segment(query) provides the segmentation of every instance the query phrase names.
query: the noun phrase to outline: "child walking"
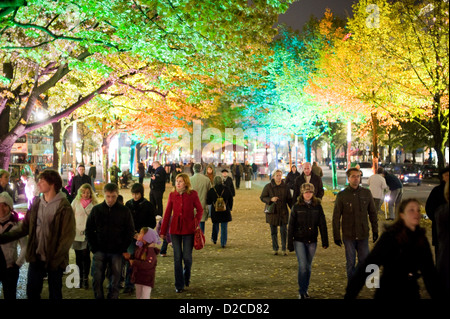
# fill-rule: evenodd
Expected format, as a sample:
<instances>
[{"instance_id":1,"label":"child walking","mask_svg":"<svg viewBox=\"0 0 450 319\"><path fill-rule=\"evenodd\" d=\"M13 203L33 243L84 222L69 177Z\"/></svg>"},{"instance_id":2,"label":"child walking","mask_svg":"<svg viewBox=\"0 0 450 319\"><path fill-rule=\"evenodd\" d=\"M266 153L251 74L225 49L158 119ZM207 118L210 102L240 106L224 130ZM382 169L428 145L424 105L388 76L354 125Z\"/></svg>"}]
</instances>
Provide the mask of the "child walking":
<instances>
[{"instance_id":1,"label":"child walking","mask_svg":"<svg viewBox=\"0 0 450 319\"><path fill-rule=\"evenodd\" d=\"M138 246L135 251L133 256L126 255L125 257L129 260L131 267L131 282L135 284L136 298L139 299L150 299L151 292L154 285L155 276L157 261L157 256L160 250L156 245L161 243L158 234L152 229L148 227L143 227L136 237L136 246Z\"/></svg>"},{"instance_id":2,"label":"child walking","mask_svg":"<svg viewBox=\"0 0 450 319\"><path fill-rule=\"evenodd\" d=\"M314 185L310 183L303 183L300 188L301 192L298 201L292 208L288 229L288 248L291 252L295 250L298 262L298 273L299 299L309 299L308 289L310 280L313 256L314 257L317 245L318 230L320 230L322 245L325 249L329 246L326 221L320 199L314 197Z\"/></svg>"}]
</instances>

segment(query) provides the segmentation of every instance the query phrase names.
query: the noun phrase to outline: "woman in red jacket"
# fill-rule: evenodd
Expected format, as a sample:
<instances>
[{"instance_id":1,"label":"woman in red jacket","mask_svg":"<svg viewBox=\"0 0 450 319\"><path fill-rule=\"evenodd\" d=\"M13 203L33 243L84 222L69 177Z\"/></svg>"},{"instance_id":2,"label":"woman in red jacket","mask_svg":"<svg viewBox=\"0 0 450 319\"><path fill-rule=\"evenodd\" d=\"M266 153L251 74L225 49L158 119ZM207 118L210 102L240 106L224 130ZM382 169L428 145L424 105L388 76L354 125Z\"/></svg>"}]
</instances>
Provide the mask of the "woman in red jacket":
<instances>
[{"instance_id":1,"label":"woman in red jacket","mask_svg":"<svg viewBox=\"0 0 450 319\"><path fill-rule=\"evenodd\" d=\"M187 174L182 173L177 175L175 185L175 190L169 194L169 198L164 215L160 233L160 237L164 240L168 227L170 231L174 254L175 286L177 293L183 292L184 287L188 287L190 282L191 269L192 265L192 253L194 241L194 234L195 230L198 226L203 214L203 208L196 191L192 190L190 180ZM194 216L194 208L197 210ZM184 262L184 270L183 267L183 260Z\"/></svg>"}]
</instances>

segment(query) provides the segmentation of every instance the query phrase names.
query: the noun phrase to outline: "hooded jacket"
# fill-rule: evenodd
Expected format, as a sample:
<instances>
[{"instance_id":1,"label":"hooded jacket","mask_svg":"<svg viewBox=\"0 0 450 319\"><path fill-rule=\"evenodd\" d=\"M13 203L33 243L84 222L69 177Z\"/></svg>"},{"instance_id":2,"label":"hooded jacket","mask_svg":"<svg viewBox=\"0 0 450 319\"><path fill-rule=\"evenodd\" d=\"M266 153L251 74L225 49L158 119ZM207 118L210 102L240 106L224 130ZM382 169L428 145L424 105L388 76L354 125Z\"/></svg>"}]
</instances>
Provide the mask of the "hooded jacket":
<instances>
[{"instance_id":1,"label":"hooded jacket","mask_svg":"<svg viewBox=\"0 0 450 319\"><path fill-rule=\"evenodd\" d=\"M46 268L53 271L66 268L69 261L69 252L75 236L75 220L73 210L69 202L63 193L59 192L53 200L46 204L49 209L55 209L52 218L48 213L48 232L40 233L45 236L46 243L45 246L45 260ZM26 258L27 262L35 262L41 260L41 256L38 255L37 250L40 243L37 224L39 211L41 203L44 200L42 196L35 198L31 207L22 222L18 228L0 236L0 244L12 241L28 235L28 243L26 253Z\"/></svg>"}]
</instances>

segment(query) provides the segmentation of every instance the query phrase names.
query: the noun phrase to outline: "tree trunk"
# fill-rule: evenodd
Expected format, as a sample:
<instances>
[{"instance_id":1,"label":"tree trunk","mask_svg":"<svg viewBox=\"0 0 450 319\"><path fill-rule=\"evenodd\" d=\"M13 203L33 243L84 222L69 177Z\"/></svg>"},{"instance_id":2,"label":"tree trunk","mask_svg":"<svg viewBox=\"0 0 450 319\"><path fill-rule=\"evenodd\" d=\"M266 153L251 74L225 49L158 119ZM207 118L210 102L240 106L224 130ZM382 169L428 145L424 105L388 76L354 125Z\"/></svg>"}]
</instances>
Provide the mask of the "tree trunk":
<instances>
[{"instance_id":1,"label":"tree trunk","mask_svg":"<svg viewBox=\"0 0 450 319\"><path fill-rule=\"evenodd\" d=\"M373 164L372 169L374 173L375 175L378 169L379 156L378 149L378 131L379 121L375 112L374 111L371 115L372 121L372 162Z\"/></svg>"},{"instance_id":2,"label":"tree trunk","mask_svg":"<svg viewBox=\"0 0 450 319\"><path fill-rule=\"evenodd\" d=\"M61 166L61 159L60 155L61 147L61 129L62 131L61 125L61 121L57 121L57 122L52 123L53 133L53 168L58 170L58 172L60 172Z\"/></svg>"},{"instance_id":3,"label":"tree trunk","mask_svg":"<svg viewBox=\"0 0 450 319\"><path fill-rule=\"evenodd\" d=\"M312 163L311 162L311 139L305 135L303 135L303 139L305 148L305 156L306 162Z\"/></svg>"},{"instance_id":4,"label":"tree trunk","mask_svg":"<svg viewBox=\"0 0 450 319\"><path fill-rule=\"evenodd\" d=\"M434 148L436 152L437 156L437 165L439 170L445 169L445 156L444 158L445 145L448 140L449 134L449 129L448 114L446 121L442 120L443 116L441 109L441 96L436 94L434 98L434 112L433 117L430 124L432 126L430 130L433 135Z\"/></svg>"},{"instance_id":5,"label":"tree trunk","mask_svg":"<svg viewBox=\"0 0 450 319\"><path fill-rule=\"evenodd\" d=\"M109 155L108 157L109 151L109 143L107 142L107 138L103 138L102 147L101 145L102 153L103 173L103 179L105 183L108 183L109 182L108 175Z\"/></svg>"},{"instance_id":6,"label":"tree trunk","mask_svg":"<svg viewBox=\"0 0 450 319\"><path fill-rule=\"evenodd\" d=\"M9 136L3 140L0 144L0 168L2 168L8 171L8 169L10 161L10 153L14 143L15 142L17 138L13 138Z\"/></svg>"}]
</instances>

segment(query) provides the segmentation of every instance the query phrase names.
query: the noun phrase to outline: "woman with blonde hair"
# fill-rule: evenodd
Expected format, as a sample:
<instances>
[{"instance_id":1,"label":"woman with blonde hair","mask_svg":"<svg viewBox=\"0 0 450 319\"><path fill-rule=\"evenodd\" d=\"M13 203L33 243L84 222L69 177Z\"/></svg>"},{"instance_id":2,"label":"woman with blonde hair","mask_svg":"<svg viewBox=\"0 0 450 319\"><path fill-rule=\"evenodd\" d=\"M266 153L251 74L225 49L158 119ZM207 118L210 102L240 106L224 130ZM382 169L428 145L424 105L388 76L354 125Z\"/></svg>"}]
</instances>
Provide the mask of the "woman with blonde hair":
<instances>
[{"instance_id":1,"label":"woman with blonde hair","mask_svg":"<svg viewBox=\"0 0 450 319\"><path fill-rule=\"evenodd\" d=\"M160 236L163 240L169 228L173 247L174 257L175 285L177 294L183 292L184 288L189 286L191 273L192 261L192 251L194 243L194 237L195 229L198 227L203 214L203 208L196 191L192 189L189 177L186 173L181 173L176 176L175 189L169 195L168 201L161 226ZM194 216L194 207L197 213Z\"/></svg>"},{"instance_id":2,"label":"woman with blonde hair","mask_svg":"<svg viewBox=\"0 0 450 319\"><path fill-rule=\"evenodd\" d=\"M76 263L79 268L80 278L80 288L82 285L85 289L89 289L88 279L91 262L90 253L85 235L86 221L93 207L98 204L98 201L94 191L91 185L87 183L81 185L74 200L73 200L71 205L75 215L76 233L72 248L74 249L76 257Z\"/></svg>"}]
</instances>

